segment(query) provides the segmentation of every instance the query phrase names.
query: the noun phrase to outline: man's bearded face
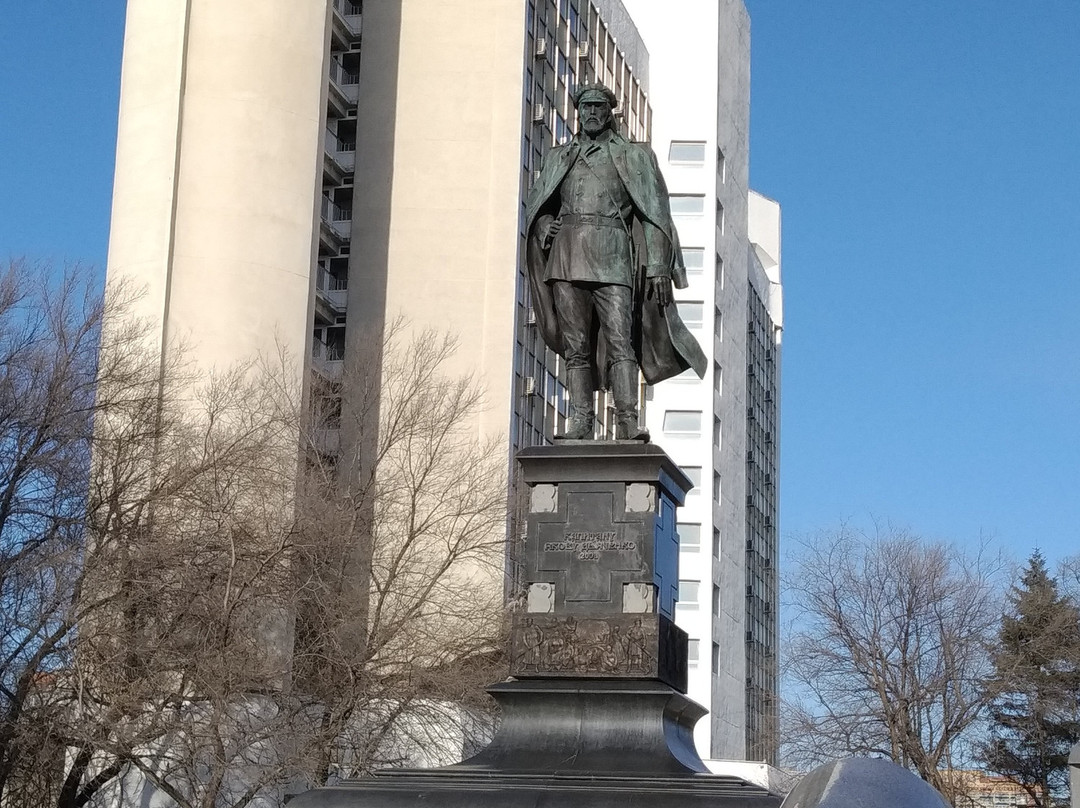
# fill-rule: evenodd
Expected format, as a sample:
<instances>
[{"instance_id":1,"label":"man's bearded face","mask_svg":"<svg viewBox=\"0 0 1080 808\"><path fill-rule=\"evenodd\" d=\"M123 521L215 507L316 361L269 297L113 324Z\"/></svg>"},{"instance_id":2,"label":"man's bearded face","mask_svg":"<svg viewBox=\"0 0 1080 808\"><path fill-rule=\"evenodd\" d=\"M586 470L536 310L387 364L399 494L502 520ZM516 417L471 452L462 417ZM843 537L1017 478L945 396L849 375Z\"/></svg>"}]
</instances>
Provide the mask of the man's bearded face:
<instances>
[{"instance_id":1,"label":"man's bearded face","mask_svg":"<svg viewBox=\"0 0 1080 808\"><path fill-rule=\"evenodd\" d=\"M585 101L580 104L578 112L582 130L588 135L593 137L599 134L609 127L612 119L612 110L611 105L603 101Z\"/></svg>"}]
</instances>

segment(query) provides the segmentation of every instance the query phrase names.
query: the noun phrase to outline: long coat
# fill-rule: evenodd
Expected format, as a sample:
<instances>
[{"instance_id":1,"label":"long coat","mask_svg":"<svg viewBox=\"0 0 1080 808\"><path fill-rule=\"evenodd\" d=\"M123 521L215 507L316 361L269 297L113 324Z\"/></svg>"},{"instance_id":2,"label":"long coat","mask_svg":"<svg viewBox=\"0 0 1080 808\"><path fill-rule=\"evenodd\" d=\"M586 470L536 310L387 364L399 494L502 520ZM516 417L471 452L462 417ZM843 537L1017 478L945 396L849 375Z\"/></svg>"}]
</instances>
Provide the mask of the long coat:
<instances>
[{"instance_id":1,"label":"long coat","mask_svg":"<svg viewBox=\"0 0 1080 808\"><path fill-rule=\"evenodd\" d=\"M685 288L688 284L677 235L670 213L667 189L654 154L647 145L633 142L617 135L608 144L618 174L634 205L633 240L635 245L634 286L635 313L633 335L634 349L646 383L653 384L693 368L699 377L704 377L708 362L700 347L681 320L674 304L662 308L654 297L646 299L645 273L641 263L641 221L647 221L656 226L669 240L671 247L670 275L675 288ZM540 174L526 198L527 267L538 328L547 345L558 354L565 355L562 332L551 288L544 280L549 250L544 249L538 234L540 224L558 215L560 204L560 186L579 155L581 142L576 138L567 145L554 147L546 157ZM597 347L597 386L603 385L605 347L600 340L593 340Z\"/></svg>"}]
</instances>

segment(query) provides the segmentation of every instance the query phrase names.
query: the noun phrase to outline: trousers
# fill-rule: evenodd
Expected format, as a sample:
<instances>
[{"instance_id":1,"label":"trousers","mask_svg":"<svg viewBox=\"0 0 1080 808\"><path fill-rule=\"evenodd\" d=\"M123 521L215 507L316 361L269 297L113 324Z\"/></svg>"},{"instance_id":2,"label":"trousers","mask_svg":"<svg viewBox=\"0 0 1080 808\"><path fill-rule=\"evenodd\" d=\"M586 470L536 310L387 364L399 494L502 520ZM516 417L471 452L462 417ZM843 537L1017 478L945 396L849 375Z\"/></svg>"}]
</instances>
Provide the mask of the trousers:
<instances>
[{"instance_id":1,"label":"trousers","mask_svg":"<svg viewBox=\"0 0 1080 808\"><path fill-rule=\"evenodd\" d=\"M564 356L568 370L590 368L596 347L592 343L593 316L599 319L599 331L607 346L607 365L622 361L636 362L632 344L632 321L633 305L632 290L624 285L553 281L553 297L564 342Z\"/></svg>"}]
</instances>

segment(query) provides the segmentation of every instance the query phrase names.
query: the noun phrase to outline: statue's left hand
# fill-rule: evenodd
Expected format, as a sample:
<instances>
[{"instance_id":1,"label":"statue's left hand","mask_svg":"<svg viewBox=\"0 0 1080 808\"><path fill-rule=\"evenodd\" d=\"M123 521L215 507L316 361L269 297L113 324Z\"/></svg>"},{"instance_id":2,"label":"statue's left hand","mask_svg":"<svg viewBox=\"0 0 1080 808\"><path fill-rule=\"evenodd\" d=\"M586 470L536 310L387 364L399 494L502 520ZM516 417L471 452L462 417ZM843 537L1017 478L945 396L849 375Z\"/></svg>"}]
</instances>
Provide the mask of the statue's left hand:
<instances>
[{"instance_id":1,"label":"statue's left hand","mask_svg":"<svg viewBox=\"0 0 1080 808\"><path fill-rule=\"evenodd\" d=\"M661 307L667 307L672 301L672 282L670 277L656 277L648 278L647 283L646 294L648 298L655 297Z\"/></svg>"}]
</instances>

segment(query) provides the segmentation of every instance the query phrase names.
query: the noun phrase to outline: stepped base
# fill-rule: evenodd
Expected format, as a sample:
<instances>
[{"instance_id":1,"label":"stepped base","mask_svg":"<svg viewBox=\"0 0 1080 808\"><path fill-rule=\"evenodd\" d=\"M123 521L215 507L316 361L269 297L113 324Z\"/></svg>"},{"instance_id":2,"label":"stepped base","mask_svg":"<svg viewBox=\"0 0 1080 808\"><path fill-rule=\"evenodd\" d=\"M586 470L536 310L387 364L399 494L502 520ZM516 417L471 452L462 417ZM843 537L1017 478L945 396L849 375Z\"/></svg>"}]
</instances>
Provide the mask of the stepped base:
<instances>
[{"instance_id":1,"label":"stepped base","mask_svg":"<svg viewBox=\"0 0 1080 808\"><path fill-rule=\"evenodd\" d=\"M400 808L426 806L445 808L533 808L540 806L607 808L641 805L656 808L707 805L716 807L777 808L781 799L762 788L733 777L710 775L694 748L691 730L705 709L670 687L653 681L535 680L505 682L488 689L501 706L504 718L491 744L474 757L456 765L430 770L386 770L369 779L353 781L303 794L290 803L290 808Z\"/></svg>"}]
</instances>

